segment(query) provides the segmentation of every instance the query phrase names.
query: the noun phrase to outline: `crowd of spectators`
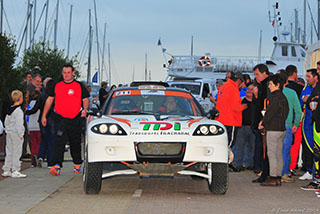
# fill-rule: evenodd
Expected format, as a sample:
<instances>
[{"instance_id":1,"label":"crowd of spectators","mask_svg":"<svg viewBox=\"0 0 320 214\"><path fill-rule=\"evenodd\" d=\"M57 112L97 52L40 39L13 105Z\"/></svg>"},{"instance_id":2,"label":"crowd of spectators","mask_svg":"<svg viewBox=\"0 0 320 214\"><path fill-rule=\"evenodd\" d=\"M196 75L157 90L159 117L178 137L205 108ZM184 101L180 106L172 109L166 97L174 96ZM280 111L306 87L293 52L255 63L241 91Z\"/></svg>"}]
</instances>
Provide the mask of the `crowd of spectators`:
<instances>
[{"instance_id":1,"label":"crowd of spectators","mask_svg":"<svg viewBox=\"0 0 320 214\"><path fill-rule=\"evenodd\" d=\"M258 177L251 182L259 183L263 186L280 186L282 182L295 182L294 176L298 175L300 180L312 180L308 185L300 187L305 190L320 189L320 171L319 167L320 153L320 109L318 105L320 98L320 86L318 82L320 73L320 62L317 62L317 69L309 69L306 73L306 85L303 79L298 79L296 66L290 65L274 74L269 71L267 65L259 64L253 68L254 77L252 81L249 75L244 75L239 72L228 72L225 81L217 81L218 93L215 98L209 97L212 102L216 103L216 107L219 113L218 121L225 125L228 136L229 146L232 150L234 160L229 166L229 171L238 172L245 170L252 170ZM299 175L297 172L298 164L305 173ZM299 150L302 143L302 151L299 157Z\"/></svg>"}]
</instances>

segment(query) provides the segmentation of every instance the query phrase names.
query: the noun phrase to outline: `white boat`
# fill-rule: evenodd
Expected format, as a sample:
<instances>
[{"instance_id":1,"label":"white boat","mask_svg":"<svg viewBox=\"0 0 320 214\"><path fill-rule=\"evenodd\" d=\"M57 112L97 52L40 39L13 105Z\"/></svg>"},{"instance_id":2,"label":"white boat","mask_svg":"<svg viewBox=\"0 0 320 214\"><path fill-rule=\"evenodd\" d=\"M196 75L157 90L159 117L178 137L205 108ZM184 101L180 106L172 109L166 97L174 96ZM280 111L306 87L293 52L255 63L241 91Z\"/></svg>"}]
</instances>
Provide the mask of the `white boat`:
<instances>
[{"instance_id":1,"label":"white boat","mask_svg":"<svg viewBox=\"0 0 320 214\"><path fill-rule=\"evenodd\" d=\"M293 42L281 41L275 41L273 51L270 59L262 62L267 65L270 71L270 72L275 73L279 70L281 69L285 69L287 65L294 65L297 67L298 73L298 77L303 77L304 63L305 58L306 54L306 51L303 45L298 43Z\"/></svg>"},{"instance_id":2,"label":"white boat","mask_svg":"<svg viewBox=\"0 0 320 214\"><path fill-rule=\"evenodd\" d=\"M197 78L210 79L214 78L216 79L218 78L223 79L225 78L225 74L217 73L215 71L216 63L216 59L214 58L210 58L209 54L202 56L180 55L174 55L170 57L172 58L168 61L167 76L166 80L172 80L175 78Z\"/></svg>"}]
</instances>

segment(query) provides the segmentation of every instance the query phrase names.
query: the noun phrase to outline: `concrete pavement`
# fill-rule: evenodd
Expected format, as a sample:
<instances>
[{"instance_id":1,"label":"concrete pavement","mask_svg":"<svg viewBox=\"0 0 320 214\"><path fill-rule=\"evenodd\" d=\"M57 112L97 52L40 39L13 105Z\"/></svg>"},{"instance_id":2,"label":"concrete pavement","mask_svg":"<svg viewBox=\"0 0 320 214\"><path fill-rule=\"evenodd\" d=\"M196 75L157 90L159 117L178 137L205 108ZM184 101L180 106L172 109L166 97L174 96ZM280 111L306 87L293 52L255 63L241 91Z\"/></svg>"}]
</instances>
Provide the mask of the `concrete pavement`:
<instances>
[{"instance_id":1,"label":"concrete pavement","mask_svg":"<svg viewBox=\"0 0 320 214\"><path fill-rule=\"evenodd\" d=\"M43 168L30 168L23 171L22 173L29 175L27 178L6 178L0 182L0 213L26 213L30 209L38 204L53 193L63 185L65 184L74 176L73 171L73 162L65 162L63 167L61 176L57 177L52 176L49 172L49 169L45 167ZM47 211L43 213L48 213Z\"/></svg>"},{"instance_id":2,"label":"concrete pavement","mask_svg":"<svg viewBox=\"0 0 320 214\"><path fill-rule=\"evenodd\" d=\"M205 213L243 213L247 214L254 213L320 213L320 199L315 196L314 191L304 191L300 189L300 185L305 185L308 181L297 181L294 183L285 183L280 187L263 187L258 184L250 183L255 176L252 171L246 171L238 173L230 173L230 182L229 189L226 195L219 196L210 194L208 190L206 180L193 180L189 176L185 177L179 176L173 179L163 178L147 178L141 179L137 176L117 177L103 180L102 190L99 195L87 195L83 193L82 179L81 175L76 175L68 182L40 203L33 207L28 213L100 213L137 213L141 214L158 213L194 213L198 214Z\"/></svg>"}]
</instances>

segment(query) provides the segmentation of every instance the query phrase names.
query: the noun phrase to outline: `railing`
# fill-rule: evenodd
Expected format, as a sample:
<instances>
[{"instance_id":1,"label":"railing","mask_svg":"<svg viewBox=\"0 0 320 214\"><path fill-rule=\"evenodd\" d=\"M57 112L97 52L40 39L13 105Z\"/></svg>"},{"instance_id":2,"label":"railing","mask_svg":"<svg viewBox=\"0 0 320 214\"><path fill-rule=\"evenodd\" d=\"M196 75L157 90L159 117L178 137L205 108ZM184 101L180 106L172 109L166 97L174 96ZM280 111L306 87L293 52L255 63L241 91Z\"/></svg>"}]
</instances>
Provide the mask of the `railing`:
<instances>
[{"instance_id":1,"label":"railing","mask_svg":"<svg viewBox=\"0 0 320 214\"><path fill-rule=\"evenodd\" d=\"M222 73L230 71L237 71L249 73L252 73L254 66L271 58L268 57L263 57L259 60L258 56L214 56L210 57L211 61L211 65L207 67L214 68L209 70L215 72ZM196 68L202 68L198 64L199 56L174 56L172 63L169 67L173 70L178 71L178 70L187 72L194 71L200 72Z\"/></svg>"}]
</instances>

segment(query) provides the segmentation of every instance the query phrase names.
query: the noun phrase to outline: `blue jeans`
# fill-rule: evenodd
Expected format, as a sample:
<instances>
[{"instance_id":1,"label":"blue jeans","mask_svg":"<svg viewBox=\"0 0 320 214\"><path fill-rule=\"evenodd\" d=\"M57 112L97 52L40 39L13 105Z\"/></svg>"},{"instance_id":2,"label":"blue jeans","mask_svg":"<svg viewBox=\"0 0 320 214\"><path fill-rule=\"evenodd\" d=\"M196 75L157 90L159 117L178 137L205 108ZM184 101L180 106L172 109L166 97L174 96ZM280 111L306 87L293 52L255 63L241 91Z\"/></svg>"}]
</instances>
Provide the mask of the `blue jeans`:
<instances>
[{"instance_id":1,"label":"blue jeans","mask_svg":"<svg viewBox=\"0 0 320 214\"><path fill-rule=\"evenodd\" d=\"M53 166L54 164L54 150L55 144L54 125L54 120L50 118L48 118L46 127L43 127L41 123L40 122L41 141L39 152L39 158L45 159L43 158L47 157L47 165L49 166Z\"/></svg>"},{"instance_id":2,"label":"blue jeans","mask_svg":"<svg viewBox=\"0 0 320 214\"><path fill-rule=\"evenodd\" d=\"M283 141L283 151L282 149L283 165L282 176L289 173L289 169L291 160L290 152L292 144L293 136L292 132L292 128L290 128L287 124L286 126L286 133L285 137Z\"/></svg>"},{"instance_id":3,"label":"blue jeans","mask_svg":"<svg viewBox=\"0 0 320 214\"><path fill-rule=\"evenodd\" d=\"M234 159L234 165L239 166L243 166L248 167L253 165L253 160L255 141L255 136L250 126L241 126L238 131L237 137L237 141L235 150Z\"/></svg>"}]
</instances>

